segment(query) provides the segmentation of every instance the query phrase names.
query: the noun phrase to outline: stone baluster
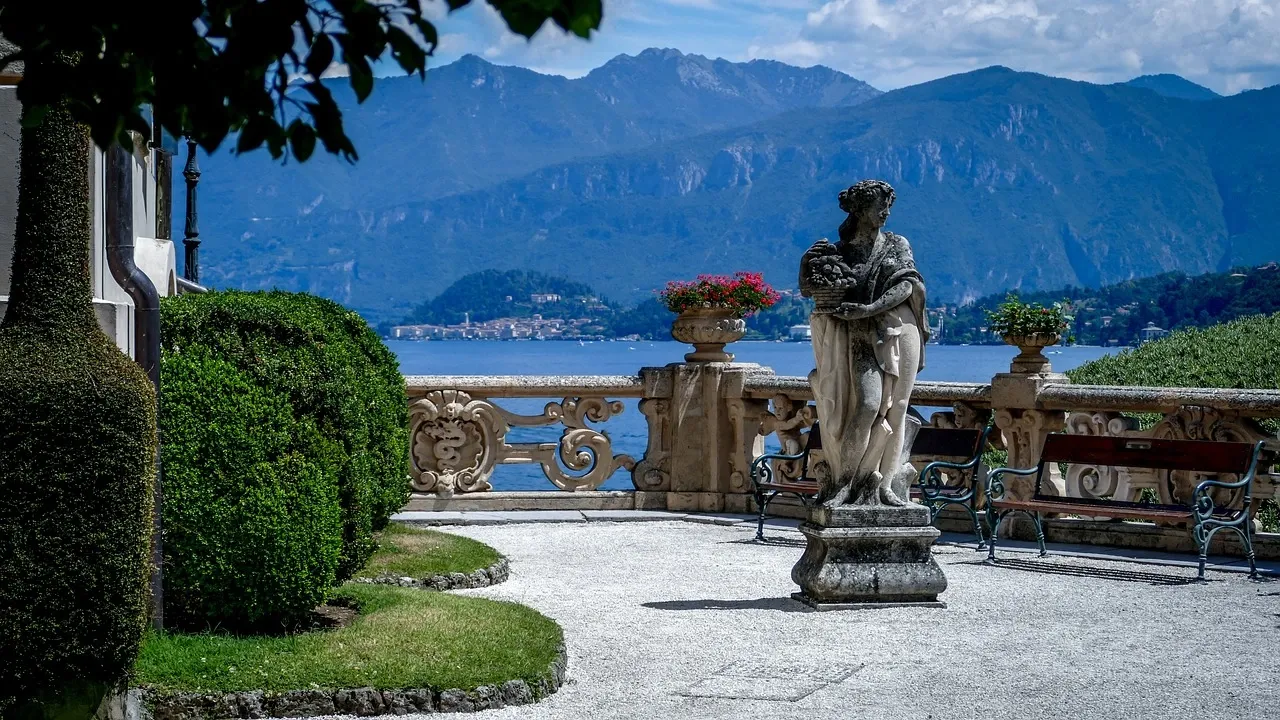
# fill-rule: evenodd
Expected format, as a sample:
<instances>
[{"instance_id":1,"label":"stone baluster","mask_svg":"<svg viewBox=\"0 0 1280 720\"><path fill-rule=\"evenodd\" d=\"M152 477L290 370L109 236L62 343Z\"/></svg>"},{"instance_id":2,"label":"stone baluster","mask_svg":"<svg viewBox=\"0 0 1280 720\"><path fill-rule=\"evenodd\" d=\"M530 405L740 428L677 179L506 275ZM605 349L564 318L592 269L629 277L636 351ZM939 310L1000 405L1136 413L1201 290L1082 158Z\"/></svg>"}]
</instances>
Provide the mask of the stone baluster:
<instances>
[{"instance_id":1,"label":"stone baluster","mask_svg":"<svg viewBox=\"0 0 1280 720\"><path fill-rule=\"evenodd\" d=\"M1066 411L1043 408L1038 399L1041 389L1050 384L1066 384L1070 381L1065 375L1053 372L1046 362L1039 372L1017 372L1024 367L1015 362L1010 372L997 374L992 381L991 402L995 424L1000 431L1008 455L1007 466L1018 468L1028 468L1037 466L1047 434L1062 431L1066 425ZM1005 477L1007 498L1026 499L1034 493L1035 476L1020 477L1011 475ZM1065 481L1056 463L1045 467L1046 476L1041 482L1041 492L1048 495L1066 495ZM1029 528L1031 522L1013 518L1002 525L1002 534L1020 535L1024 525Z\"/></svg>"}]
</instances>

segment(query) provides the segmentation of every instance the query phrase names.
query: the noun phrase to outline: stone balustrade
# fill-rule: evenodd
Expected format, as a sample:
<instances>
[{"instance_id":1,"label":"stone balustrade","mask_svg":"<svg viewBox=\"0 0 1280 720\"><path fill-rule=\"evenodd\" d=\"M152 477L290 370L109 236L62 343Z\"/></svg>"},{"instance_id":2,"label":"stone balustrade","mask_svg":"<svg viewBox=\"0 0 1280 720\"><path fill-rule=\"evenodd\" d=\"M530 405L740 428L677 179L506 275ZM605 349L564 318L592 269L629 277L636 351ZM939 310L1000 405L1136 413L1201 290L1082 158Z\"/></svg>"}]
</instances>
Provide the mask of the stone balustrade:
<instances>
[{"instance_id":1,"label":"stone balustrade","mask_svg":"<svg viewBox=\"0 0 1280 720\"><path fill-rule=\"evenodd\" d=\"M635 376L412 376L407 378L412 427L411 464L414 489L439 496L492 490L491 477L498 464L536 463L554 486L565 491L592 491L617 472L629 471L634 498L629 508L743 512L751 511L749 467L772 435L785 452L798 453L816 416L808 378L783 376L754 364L680 363L642 370ZM929 418L934 426L976 428L995 422L994 446L1006 449L1011 467L1031 467L1036 463L1046 435L1055 432L1142 437L1252 442L1273 437L1260 421L1280 417L1280 391L1113 387L1071 384L1063 375L1044 372L1036 374L1001 373L989 383L918 382L912 397L915 407L936 409ZM1190 473L1075 465L1049 468L1048 492L1074 497L1185 502L1199 478ZM635 399L647 426L646 448L638 457L615 452L606 428L608 421L627 410L626 399ZM508 438L513 427L563 426L558 442L519 443ZM519 415L502 408L503 399L551 398L539 415ZM1261 473L1254 491L1254 504L1280 496L1280 475ZM1008 488L1014 497L1030 493L1029 478ZM1218 499L1224 504L1240 504L1239 493ZM781 465L775 471L785 477L800 470Z\"/></svg>"},{"instance_id":2,"label":"stone balustrade","mask_svg":"<svg viewBox=\"0 0 1280 720\"><path fill-rule=\"evenodd\" d=\"M628 455L613 453L611 439L597 427L625 410L619 397L641 397L641 378L632 376L411 376L406 378L411 423L410 468L413 490L440 495L490 491L493 471L500 464L539 464L550 482L562 490L595 490L618 469L633 469L637 462ZM508 436L513 428L563 425L559 442L510 442ZM562 400L548 402L539 415L515 414L494 403L497 398L558 397Z\"/></svg>"}]
</instances>

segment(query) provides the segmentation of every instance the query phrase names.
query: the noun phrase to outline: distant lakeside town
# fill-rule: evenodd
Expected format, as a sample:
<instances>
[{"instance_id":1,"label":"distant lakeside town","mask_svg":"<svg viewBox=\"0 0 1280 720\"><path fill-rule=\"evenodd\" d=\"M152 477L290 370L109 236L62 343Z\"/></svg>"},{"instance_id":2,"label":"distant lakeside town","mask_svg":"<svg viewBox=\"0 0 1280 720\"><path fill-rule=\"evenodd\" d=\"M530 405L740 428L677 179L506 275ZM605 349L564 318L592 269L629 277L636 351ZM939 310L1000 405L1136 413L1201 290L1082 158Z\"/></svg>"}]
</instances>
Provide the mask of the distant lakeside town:
<instances>
[{"instance_id":1,"label":"distant lakeside town","mask_svg":"<svg viewBox=\"0 0 1280 720\"><path fill-rule=\"evenodd\" d=\"M396 340L558 340L575 341L667 339L674 315L653 296L629 308L594 294L591 288L575 281L530 272L486 270L464 276L435 298L419 306L402 323L382 325L383 336ZM1163 337L1173 330L1208 326L1239 317L1280 312L1280 265L1272 263L1191 277L1176 272L1097 288L1072 288L1022 293L1021 300L1047 305L1061 303L1070 318L1070 329L1062 335L1064 343L1110 347L1139 345ZM1003 292L964 303L929 308L927 318L932 343L959 345L1001 344L1002 340L987 328L987 313L1007 297ZM747 318L747 340L810 341L808 320L813 304L795 290L782 290L775 306Z\"/></svg>"}]
</instances>

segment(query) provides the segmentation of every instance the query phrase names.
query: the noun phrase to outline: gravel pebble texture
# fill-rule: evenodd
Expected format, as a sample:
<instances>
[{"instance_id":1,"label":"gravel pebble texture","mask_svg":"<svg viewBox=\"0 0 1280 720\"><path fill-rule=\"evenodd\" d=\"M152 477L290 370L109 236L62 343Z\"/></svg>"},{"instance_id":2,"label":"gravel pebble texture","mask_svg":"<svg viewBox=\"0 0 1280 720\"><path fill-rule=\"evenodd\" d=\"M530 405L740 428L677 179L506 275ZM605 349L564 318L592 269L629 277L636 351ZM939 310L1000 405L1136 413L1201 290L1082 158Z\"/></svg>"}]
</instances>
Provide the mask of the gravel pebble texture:
<instances>
[{"instance_id":1,"label":"gravel pebble texture","mask_svg":"<svg viewBox=\"0 0 1280 720\"><path fill-rule=\"evenodd\" d=\"M801 553L798 534L788 533L774 545L752 543L753 528L676 522L465 526L448 530L489 543L511 560L511 578L502 585L460 592L527 604L563 624L571 673L560 692L535 705L485 712L490 718L1124 718L1280 718L1280 581L1254 582L1239 573L1211 572L1208 585L1186 584L1194 569L1059 556L1042 559L1013 551L1000 567L984 566L971 547L940 545L934 551L948 578L947 609L904 609L813 612L791 600L790 569Z\"/></svg>"}]
</instances>

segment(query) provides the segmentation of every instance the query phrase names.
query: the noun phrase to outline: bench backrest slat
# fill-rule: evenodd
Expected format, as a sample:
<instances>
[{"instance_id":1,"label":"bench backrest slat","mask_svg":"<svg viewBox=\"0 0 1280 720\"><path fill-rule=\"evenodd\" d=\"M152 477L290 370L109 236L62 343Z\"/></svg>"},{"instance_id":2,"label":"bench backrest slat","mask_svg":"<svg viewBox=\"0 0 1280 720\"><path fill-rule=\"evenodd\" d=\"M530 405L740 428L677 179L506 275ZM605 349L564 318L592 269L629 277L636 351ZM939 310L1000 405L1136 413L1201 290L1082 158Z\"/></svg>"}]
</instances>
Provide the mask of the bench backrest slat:
<instances>
[{"instance_id":1,"label":"bench backrest slat","mask_svg":"<svg viewBox=\"0 0 1280 720\"><path fill-rule=\"evenodd\" d=\"M1250 443L1095 436L1055 433L1047 436L1042 456L1042 462L1063 462L1107 466L1242 474L1247 472L1251 463L1254 446Z\"/></svg>"},{"instance_id":2,"label":"bench backrest slat","mask_svg":"<svg viewBox=\"0 0 1280 720\"><path fill-rule=\"evenodd\" d=\"M977 445L982 433L979 429L958 429L921 427L911 448L911 454L918 456L971 458L978 449Z\"/></svg>"}]
</instances>

